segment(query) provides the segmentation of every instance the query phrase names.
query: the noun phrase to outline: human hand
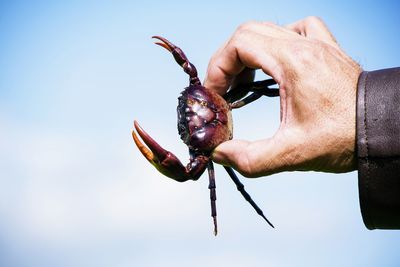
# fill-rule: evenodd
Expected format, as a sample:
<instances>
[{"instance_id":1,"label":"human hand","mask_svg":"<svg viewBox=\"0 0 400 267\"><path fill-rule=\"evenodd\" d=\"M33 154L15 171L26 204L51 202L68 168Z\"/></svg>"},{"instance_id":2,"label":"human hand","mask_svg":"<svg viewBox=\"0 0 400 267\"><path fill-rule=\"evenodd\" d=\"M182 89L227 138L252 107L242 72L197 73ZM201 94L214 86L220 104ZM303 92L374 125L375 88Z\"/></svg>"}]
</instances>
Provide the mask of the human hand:
<instances>
[{"instance_id":1,"label":"human hand","mask_svg":"<svg viewBox=\"0 0 400 267\"><path fill-rule=\"evenodd\" d=\"M310 17L282 28L272 23L249 22L240 26L233 35L215 54L210 61L204 85L209 88L215 90L222 95L227 91L230 85L254 79L254 69L260 69L275 79L280 89L280 127L272 137L257 141L233 140L222 143L214 150L212 157L215 162L233 167L246 177L257 177L284 171L309 170L332 172L346 172L356 169L356 157L355 153L356 139L355 133L356 125L356 88L359 75L362 70L359 65L343 52L323 22L315 17Z\"/></svg>"}]
</instances>

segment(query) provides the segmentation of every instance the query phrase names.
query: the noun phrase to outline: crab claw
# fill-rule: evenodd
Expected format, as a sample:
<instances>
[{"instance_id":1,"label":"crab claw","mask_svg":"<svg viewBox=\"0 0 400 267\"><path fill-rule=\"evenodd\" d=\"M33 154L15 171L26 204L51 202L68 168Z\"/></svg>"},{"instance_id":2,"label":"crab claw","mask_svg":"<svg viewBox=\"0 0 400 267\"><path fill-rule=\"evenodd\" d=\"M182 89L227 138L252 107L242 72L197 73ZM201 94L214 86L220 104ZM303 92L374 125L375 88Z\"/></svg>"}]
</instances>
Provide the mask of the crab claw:
<instances>
[{"instance_id":1,"label":"crab claw","mask_svg":"<svg viewBox=\"0 0 400 267\"><path fill-rule=\"evenodd\" d=\"M158 36L152 36L152 38L160 40L162 42L156 42L154 43L158 45L165 48L166 49L170 52L171 52L175 60L183 69L190 77L190 80L191 84L196 84L201 85L200 81L197 76L197 71L195 67L188 59L183 51L178 47L165 38Z\"/></svg>"},{"instance_id":2,"label":"crab claw","mask_svg":"<svg viewBox=\"0 0 400 267\"><path fill-rule=\"evenodd\" d=\"M190 160L189 164L185 168L182 164L178 158L172 153L168 151L163 148L151 137L146 133L136 121L134 121L134 127L137 131L137 135L134 129L132 132L132 136L136 145L146 159L159 171L163 174L177 181L182 182L189 180L197 180L205 170L209 161L207 157L200 155ZM138 134L147 146L147 147L139 140Z\"/></svg>"},{"instance_id":3,"label":"crab claw","mask_svg":"<svg viewBox=\"0 0 400 267\"><path fill-rule=\"evenodd\" d=\"M155 44L156 44L163 47L169 51L172 52L173 50L177 48L177 47L168 40L160 36L152 36L152 38L160 40L162 42L155 42Z\"/></svg>"},{"instance_id":4,"label":"crab claw","mask_svg":"<svg viewBox=\"0 0 400 267\"><path fill-rule=\"evenodd\" d=\"M183 51L178 47L172 43L168 40L162 37L158 36L152 36L152 38L160 40L162 42L156 42L154 43L162 47L163 47L167 50L172 53L174 57L178 64L182 66L189 61Z\"/></svg>"}]
</instances>

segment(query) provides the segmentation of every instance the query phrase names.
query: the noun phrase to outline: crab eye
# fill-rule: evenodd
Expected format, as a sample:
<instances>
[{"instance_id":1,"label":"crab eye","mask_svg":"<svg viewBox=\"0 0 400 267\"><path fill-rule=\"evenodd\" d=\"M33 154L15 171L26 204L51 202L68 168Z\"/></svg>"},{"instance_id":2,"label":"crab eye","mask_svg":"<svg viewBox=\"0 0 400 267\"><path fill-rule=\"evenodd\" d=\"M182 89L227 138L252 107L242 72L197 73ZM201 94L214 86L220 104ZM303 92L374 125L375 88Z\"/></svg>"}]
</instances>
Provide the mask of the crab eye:
<instances>
[{"instance_id":1,"label":"crab eye","mask_svg":"<svg viewBox=\"0 0 400 267\"><path fill-rule=\"evenodd\" d=\"M202 107L207 107L207 102L203 100L202 101L201 99L200 104Z\"/></svg>"}]
</instances>

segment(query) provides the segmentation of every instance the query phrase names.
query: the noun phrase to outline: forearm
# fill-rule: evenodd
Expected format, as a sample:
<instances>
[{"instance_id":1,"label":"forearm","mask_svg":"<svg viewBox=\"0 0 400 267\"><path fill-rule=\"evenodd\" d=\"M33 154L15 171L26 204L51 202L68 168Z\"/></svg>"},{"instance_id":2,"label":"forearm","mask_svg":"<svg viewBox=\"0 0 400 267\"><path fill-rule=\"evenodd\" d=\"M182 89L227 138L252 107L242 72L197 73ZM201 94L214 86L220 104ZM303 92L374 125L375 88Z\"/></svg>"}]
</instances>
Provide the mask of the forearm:
<instances>
[{"instance_id":1,"label":"forearm","mask_svg":"<svg viewBox=\"0 0 400 267\"><path fill-rule=\"evenodd\" d=\"M357 101L357 142L358 164L359 188L361 210L364 222L368 229L400 229L400 68L395 68L369 72L363 72L360 76L358 84Z\"/></svg>"}]
</instances>

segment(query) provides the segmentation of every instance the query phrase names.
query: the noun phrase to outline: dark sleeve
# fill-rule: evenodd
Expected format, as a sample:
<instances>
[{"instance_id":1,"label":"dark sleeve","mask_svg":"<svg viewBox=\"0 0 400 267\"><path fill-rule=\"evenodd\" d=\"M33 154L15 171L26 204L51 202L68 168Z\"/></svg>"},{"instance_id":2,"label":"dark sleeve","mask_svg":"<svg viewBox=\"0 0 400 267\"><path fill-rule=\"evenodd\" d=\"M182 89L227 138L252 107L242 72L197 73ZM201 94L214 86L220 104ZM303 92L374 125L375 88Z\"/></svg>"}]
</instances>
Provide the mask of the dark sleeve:
<instances>
[{"instance_id":1,"label":"dark sleeve","mask_svg":"<svg viewBox=\"0 0 400 267\"><path fill-rule=\"evenodd\" d=\"M368 229L400 229L400 68L393 68L369 72L362 72L359 78L357 96L357 127L358 179L361 211L364 223Z\"/></svg>"}]
</instances>

